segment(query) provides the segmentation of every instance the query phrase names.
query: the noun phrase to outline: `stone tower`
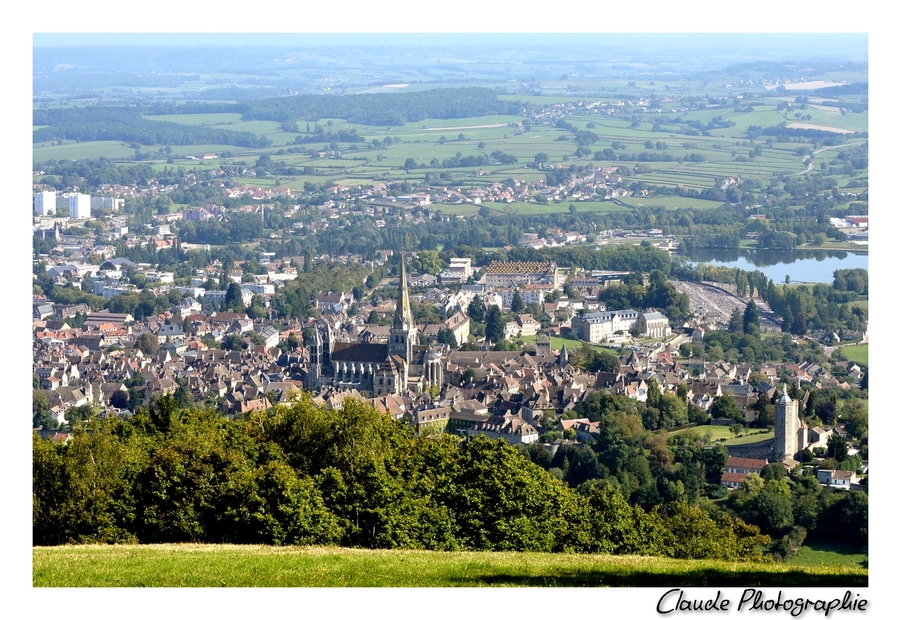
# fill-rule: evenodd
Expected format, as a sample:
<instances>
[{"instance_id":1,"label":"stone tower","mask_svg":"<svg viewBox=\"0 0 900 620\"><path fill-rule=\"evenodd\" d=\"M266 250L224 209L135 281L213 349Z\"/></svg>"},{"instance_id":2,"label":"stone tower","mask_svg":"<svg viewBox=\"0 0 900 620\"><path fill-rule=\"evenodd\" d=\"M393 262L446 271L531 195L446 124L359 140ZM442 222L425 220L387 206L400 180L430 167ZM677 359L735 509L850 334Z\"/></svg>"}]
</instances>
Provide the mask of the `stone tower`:
<instances>
[{"instance_id":1,"label":"stone tower","mask_svg":"<svg viewBox=\"0 0 900 620\"><path fill-rule=\"evenodd\" d=\"M426 355L424 369L424 376L427 386L436 386L441 389L443 382L443 367L440 352L436 349L430 349Z\"/></svg>"},{"instance_id":2,"label":"stone tower","mask_svg":"<svg viewBox=\"0 0 900 620\"><path fill-rule=\"evenodd\" d=\"M795 459L797 455L805 446L805 441L801 442L804 429L799 416L798 402L793 400L785 393L775 405L775 421L774 460L781 461L788 458Z\"/></svg>"},{"instance_id":3,"label":"stone tower","mask_svg":"<svg viewBox=\"0 0 900 620\"><path fill-rule=\"evenodd\" d=\"M317 389L327 382L331 371L331 357L333 349L333 341L330 326L326 321L317 321L313 327L312 341L308 343L309 351L309 368L305 384L306 389Z\"/></svg>"}]
</instances>

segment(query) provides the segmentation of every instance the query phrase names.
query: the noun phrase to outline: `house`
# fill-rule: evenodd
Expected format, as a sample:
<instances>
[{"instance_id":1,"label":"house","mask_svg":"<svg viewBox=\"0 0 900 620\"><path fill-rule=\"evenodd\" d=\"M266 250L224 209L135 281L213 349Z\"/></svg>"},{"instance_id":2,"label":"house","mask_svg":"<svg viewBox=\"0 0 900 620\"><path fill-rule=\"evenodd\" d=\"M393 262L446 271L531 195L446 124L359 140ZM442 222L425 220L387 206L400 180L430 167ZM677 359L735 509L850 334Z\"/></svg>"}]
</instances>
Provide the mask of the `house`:
<instances>
[{"instance_id":1,"label":"house","mask_svg":"<svg viewBox=\"0 0 900 620\"><path fill-rule=\"evenodd\" d=\"M856 472L844 470L825 470L821 469L817 471L817 478L820 484L834 488L850 490L852 484L857 483L857 479Z\"/></svg>"},{"instance_id":2,"label":"house","mask_svg":"<svg viewBox=\"0 0 900 620\"><path fill-rule=\"evenodd\" d=\"M513 445L520 444L529 444L537 441L539 436L537 431L533 426L517 415L495 415L482 422L477 423L465 431L467 437L478 435L483 435L491 439L501 438Z\"/></svg>"},{"instance_id":3,"label":"house","mask_svg":"<svg viewBox=\"0 0 900 620\"><path fill-rule=\"evenodd\" d=\"M726 487L732 489L738 488L740 484L749 474L753 473L760 475L763 469L769 462L765 459L758 459L729 456L725 466L725 471L722 475L721 484Z\"/></svg>"}]
</instances>

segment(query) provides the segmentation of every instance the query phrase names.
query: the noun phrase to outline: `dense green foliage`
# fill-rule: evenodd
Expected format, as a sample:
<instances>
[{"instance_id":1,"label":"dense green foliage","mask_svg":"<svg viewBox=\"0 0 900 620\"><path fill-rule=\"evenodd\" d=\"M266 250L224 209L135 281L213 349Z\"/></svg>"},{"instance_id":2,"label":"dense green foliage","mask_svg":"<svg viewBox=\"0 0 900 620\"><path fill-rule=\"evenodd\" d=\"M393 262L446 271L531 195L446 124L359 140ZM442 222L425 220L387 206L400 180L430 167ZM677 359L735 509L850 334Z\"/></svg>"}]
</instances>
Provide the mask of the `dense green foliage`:
<instances>
[{"instance_id":1,"label":"dense green foliage","mask_svg":"<svg viewBox=\"0 0 900 620\"><path fill-rule=\"evenodd\" d=\"M34 132L33 141L37 143L60 140L92 141L97 140L117 140L146 145L222 144L249 147L266 147L269 140L249 132L188 125L167 121L143 119L143 113L162 114L197 112L240 112L246 120L271 120L292 123L302 120L314 121L323 118L341 118L350 122L371 125L401 125L430 118L458 118L498 114L518 114L521 110L521 104L499 100L496 93L488 89L475 87L392 94L366 94L338 97L323 95L300 95L288 97L274 97L241 103L212 105L193 104L180 106L160 105L149 108L112 106L56 109L34 109L33 124L46 126ZM312 134L309 141L327 141L365 142L361 136L323 136ZM302 137L298 142L307 142Z\"/></svg>"},{"instance_id":2,"label":"dense green foliage","mask_svg":"<svg viewBox=\"0 0 900 620\"><path fill-rule=\"evenodd\" d=\"M181 409L171 397L162 397L127 421L88 418L76 423L69 443L59 444L35 438L33 452L34 543L38 545L95 542L193 542L279 544L336 544L355 547L451 550L497 550L631 553L685 558L759 560L769 539L754 527L727 516L719 520L675 497L663 510L632 507L613 485L593 485L578 493L504 442L477 438L465 443L448 434L416 439L411 430L359 401L348 401L340 411L316 406L307 395L290 403L243 419L230 420L206 411ZM620 420L614 416L608 428L609 442L623 442Z\"/></svg>"},{"instance_id":3,"label":"dense green foliage","mask_svg":"<svg viewBox=\"0 0 900 620\"><path fill-rule=\"evenodd\" d=\"M234 108L242 113L244 118L295 122L301 119L313 121L324 118L341 118L349 122L370 125L400 125L432 118L459 118L499 114L518 114L521 108L520 104L498 100L495 92L487 88L472 87L455 89L440 89L403 93L349 95L341 97L317 95L302 95L291 97L277 97L250 102Z\"/></svg>"},{"instance_id":4,"label":"dense green foliage","mask_svg":"<svg viewBox=\"0 0 900 620\"><path fill-rule=\"evenodd\" d=\"M191 126L165 121L155 121L144 119L139 108L110 107L89 107L46 110L35 109L33 113L33 124L48 125L34 132L33 141L37 143L58 140L94 141L99 140L117 140L146 145L225 144L248 147L266 146L268 141L266 137L259 138L251 132Z\"/></svg>"}]
</instances>

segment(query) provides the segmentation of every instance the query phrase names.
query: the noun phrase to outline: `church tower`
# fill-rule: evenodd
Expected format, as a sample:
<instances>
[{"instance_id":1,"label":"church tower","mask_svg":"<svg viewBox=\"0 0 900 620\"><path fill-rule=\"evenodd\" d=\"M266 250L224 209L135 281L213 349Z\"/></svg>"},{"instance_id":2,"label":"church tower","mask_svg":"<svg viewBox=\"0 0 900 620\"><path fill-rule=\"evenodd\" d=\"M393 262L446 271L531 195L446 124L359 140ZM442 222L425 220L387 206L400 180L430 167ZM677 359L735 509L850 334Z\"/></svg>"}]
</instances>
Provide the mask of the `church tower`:
<instances>
[{"instance_id":1,"label":"church tower","mask_svg":"<svg viewBox=\"0 0 900 620\"><path fill-rule=\"evenodd\" d=\"M308 343L309 357L309 367L305 384L306 389L317 389L326 383L331 371L331 357L333 349L333 340L329 324L324 321L318 321L312 327L312 340Z\"/></svg>"},{"instance_id":2,"label":"church tower","mask_svg":"<svg viewBox=\"0 0 900 620\"><path fill-rule=\"evenodd\" d=\"M413 348L418 342L418 334L412 314L409 298L405 262L401 254L400 292L398 298L392 327L389 332L388 356L402 358L402 368L397 367L400 374L398 392L406 389L407 385L409 366L412 361ZM401 362L396 362L399 367Z\"/></svg>"},{"instance_id":3,"label":"church tower","mask_svg":"<svg viewBox=\"0 0 900 620\"><path fill-rule=\"evenodd\" d=\"M774 454L775 460L781 461L788 458L795 459L799 451L805 447L805 440L800 446L802 426L799 414L798 402L793 400L785 393L777 402L775 408L775 427Z\"/></svg>"},{"instance_id":4,"label":"church tower","mask_svg":"<svg viewBox=\"0 0 900 620\"><path fill-rule=\"evenodd\" d=\"M408 291L405 263L401 257L400 293L398 297L393 323L389 333L389 354L401 356L408 364L412 358L412 347L418 343L417 332L411 310Z\"/></svg>"}]
</instances>

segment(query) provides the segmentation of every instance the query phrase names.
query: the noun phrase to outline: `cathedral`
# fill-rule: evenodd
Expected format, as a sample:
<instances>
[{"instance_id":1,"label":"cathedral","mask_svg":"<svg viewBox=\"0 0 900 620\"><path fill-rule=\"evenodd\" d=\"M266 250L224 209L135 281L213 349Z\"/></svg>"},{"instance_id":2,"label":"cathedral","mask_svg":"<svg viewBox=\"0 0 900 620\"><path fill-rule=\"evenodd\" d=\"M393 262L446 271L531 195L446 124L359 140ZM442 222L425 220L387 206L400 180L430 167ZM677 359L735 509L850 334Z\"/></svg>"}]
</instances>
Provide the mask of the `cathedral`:
<instances>
[{"instance_id":1,"label":"cathedral","mask_svg":"<svg viewBox=\"0 0 900 620\"><path fill-rule=\"evenodd\" d=\"M430 386L443 384L443 369L440 352L418 344L418 332L410 307L405 263L401 260L400 292L388 343L336 342L330 326L326 321L318 321L315 325L312 342L308 343L309 365L304 387L315 392L329 386L339 390L355 389L368 398L391 394L396 395L409 391L421 393Z\"/></svg>"}]
</instances>

